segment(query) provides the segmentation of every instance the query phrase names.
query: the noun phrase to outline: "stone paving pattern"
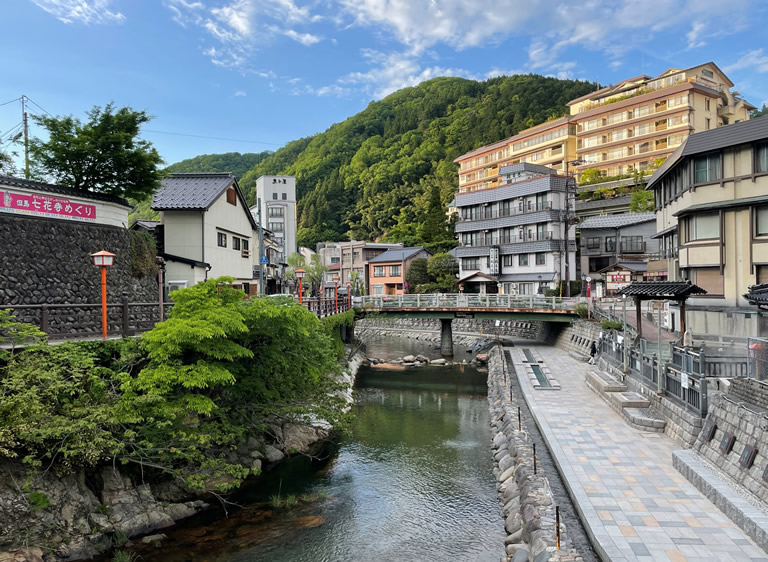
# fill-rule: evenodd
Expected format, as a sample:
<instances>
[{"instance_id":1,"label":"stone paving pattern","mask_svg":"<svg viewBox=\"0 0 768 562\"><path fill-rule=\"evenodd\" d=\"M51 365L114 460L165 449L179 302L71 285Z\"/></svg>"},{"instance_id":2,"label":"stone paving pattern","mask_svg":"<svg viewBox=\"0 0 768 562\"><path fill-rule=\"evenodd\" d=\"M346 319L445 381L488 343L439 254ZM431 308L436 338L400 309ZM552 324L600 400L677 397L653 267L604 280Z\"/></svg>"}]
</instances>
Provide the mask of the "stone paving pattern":
<instances>
[{"instance_id":1,"label":"stone paving pattern","mask_svg":"<svg viewBox=\"0 0 768 562\"><path fill-rule=\"evenodd\" d=\"M531 345L526 342L525 346L536 350L559 380L562 391L538 391L533 389L526 375L518 379L526 399L568 486L601 558L618 562L634 560L684 562L713 561L768 561L768 556L673 467L672 452L681 447L664 434L638 431L626 424L623 418L600 399L585 383L585 365L557 348Z\"/></svg>"}]
</instances>

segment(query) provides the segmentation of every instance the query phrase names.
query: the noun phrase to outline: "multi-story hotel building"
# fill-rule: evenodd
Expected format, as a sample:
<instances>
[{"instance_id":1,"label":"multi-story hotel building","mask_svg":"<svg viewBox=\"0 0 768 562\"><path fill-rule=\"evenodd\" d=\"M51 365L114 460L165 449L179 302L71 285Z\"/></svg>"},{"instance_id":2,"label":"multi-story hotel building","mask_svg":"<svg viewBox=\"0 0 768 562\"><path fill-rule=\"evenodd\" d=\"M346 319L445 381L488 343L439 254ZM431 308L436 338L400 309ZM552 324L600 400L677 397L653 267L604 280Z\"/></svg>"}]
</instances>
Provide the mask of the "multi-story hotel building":
<instances>
[{"instance_id":1,"label":"multi-story hotel building","mask_svg":"<svg viewBox=\"0 0 768 562\"><path fill-rule=\"evenodd\" d=\"M686 69L670 69L656 77L642 75L625 80L569 102L571 120L576 123L577 157L587 162L575 169L578 174L589 168L599 169L604 176L614 176L652 169L658 159L668 157L691 133L708 130L749 119L749 110L755 108L734 95L730 90L734 85L714 63L710 62Z\"/></svg>"},{"instance_id":2,"label":"multi-story hotel building","mask_svg":"<svg viewBox=\"0 0 768 562\"><path fill-rule=\"evenodd\" d=\"M566 163L582 158L586 163L571 170L577 175L589 168L599 169L604 176L614 176L652 169L657 160L668 156L692 133L746 120L754 107L731 93L733 84L714 63L710 62L687 69L670 69L655 78L643 75L625 80L569 102L570 115L527 129L502 141L475 149L453 160L459 165L459 192L498 187L502 182L499 170L501 166L528 162L549 167L561 173L566 172Z\"/></svg>"},{"instance_id":3,"label":"multi-story hotel building","mask_svg":"<svg viewBox=\"0 0 768 562\"><path fill-rule=\"evenodd\" d=\"M466 292L496 292L500 289L505 294L536 294L547 288L555 288L557 282L565 279L569 268L571 280L575 278L575 229L571 224L566 235L565 211L566 207L566 177L556 175L553 169L528 163L500 167L500 183L492 188L477 190L462 189L456 196L455 203L459 214L456 229L459 239L459 247L454 251L460 266L460 282ZM570 263L566 269L566 258ZM569 243L566 252L566 238Z\"/></svg>"},{"instance_id":4,"label":"multi-story hotel building","mask_svg":"<svg viewBox=\"0 0 768 562\"><path fill-rule=\"evenodd\" d=\"M289 255L297 251L296 184L296 179L292 176L261 176L256 180L257 204L251 207L251 211L258 222L260 213L261 225L273 233L273 239L279 246L279 258L283 264Z\"/></svg>"},{"instance_id":5,"label":"multi-story hotel building","mask_svg":"<svg viewBox=\"0 0 768 562\"><path fill-rule=\"evenodd\" d=\"M519 134L496 143L482 147L461 156L454 161L459 164L459 192L498 187L502 182L499 170L501 166L526 162L548 167L558 171L564 170L564 160L575 158L576 142L576 126L567 116L527 129Z\"/></svg>"},{"instance_id":6,"label":"multi-story hotel building","mask_svg":"<svg viewBox=\"0 0 768 562\"><path fill-rule=\"evenodd\" d=\"M695 333L729 334L741 336L768 335L768 318L743 297L751 284L768 282L768 116L693 135L651 176L647 187L655 192L657 236L660 241L661 260L649 262L648 270L666 270L670 280L687 279L707 291L707 295L697 295L688 300L686 325ZM673 327L680 327L679 310L673 309Z\"/></svg>"}]
</instances>

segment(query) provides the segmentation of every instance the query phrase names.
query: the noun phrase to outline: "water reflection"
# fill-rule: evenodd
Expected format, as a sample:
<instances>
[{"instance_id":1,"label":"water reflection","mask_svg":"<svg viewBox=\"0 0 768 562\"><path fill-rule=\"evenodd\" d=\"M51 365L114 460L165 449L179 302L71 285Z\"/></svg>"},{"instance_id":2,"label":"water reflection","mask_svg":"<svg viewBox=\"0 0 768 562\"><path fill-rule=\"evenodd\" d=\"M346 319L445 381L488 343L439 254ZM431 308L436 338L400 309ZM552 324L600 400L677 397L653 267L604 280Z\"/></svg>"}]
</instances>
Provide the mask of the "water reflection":
<instances>
[{"instance_id":1,"label":"water reflection","mask_svg":"<svg viewBox=\"0 0 768 562\"><path fill-rule=\"evenodd\" d=\"M426 367L396 371L364 369L359 373L356 400L356 419L351 435L343 440L336 455L322 471L305 460L270 474L247 493L251 500L265 500L270 494L309 494L292 511L274 510L268 502L253 505L226 520L172 532L161 555L142 551L143 560L273 561L356 561L382 558L390 561L431 560L498 560L503 553L504 531L496 497L490 451L485 376L469 368Z\"/></svg>"}]
</instances>

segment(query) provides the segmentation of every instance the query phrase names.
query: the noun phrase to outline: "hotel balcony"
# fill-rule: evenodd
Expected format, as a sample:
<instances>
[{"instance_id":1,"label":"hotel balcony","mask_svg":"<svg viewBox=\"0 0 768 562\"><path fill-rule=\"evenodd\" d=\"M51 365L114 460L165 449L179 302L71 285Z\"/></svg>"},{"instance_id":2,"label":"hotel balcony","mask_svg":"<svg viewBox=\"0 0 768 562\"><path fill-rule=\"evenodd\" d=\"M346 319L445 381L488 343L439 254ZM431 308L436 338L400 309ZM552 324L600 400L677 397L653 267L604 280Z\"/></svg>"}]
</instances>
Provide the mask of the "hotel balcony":
<instances>
[{"instance_id":1,"label":"hotel balcony","mask_svg":"<svg viewBox=\"0 0 768 562\"><path fill-rule=\"evenodd\" d=\"M491 235L477 238L473 241L459 241L459 247L482 247L521 243L525 242L546 241L550 241L554 239L552 230L551 231L535 232L530 234L517 235L495 236Z\"/></svg>"},{"instance_id":2,"label":"hotel balcony","mask_svg":"<svg viewBox=\"0 0 768 562\"><path fill-rule=\"evenodd\" d=\"M472 216L468 217L458 216L458 222L468 222L509 217L527 214L541 211L552 210L552 202L548 201L544 203L537 204L530 200L529 202L521 203L506 211L499 211L488 208L480 208L479 212Z\"/></svg>"}]
</instances>

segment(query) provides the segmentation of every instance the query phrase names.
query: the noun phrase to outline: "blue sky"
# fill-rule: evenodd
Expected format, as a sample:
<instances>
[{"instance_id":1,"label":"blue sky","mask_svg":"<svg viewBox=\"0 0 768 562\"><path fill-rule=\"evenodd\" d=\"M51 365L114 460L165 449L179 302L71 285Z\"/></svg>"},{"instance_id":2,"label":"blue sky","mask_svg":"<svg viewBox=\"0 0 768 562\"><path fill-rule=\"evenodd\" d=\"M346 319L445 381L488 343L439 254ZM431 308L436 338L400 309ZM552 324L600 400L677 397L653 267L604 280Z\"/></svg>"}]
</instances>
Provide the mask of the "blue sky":
<instances>
[{"instance_id":1,"label":"blue sky","mask_svg":"<svg viewBox=\"0 0 768 562\"><path fill-rule=\"evenodd\" d=\"M27 94L36 104L29 111L82 117L90 107L111 102L145 110L156 118L145 127L144 137L154 143L168 164L203 153L273 151L287 142L325 130L395 90L438 76L458 76L482 80L495 75L533 72L608 84L644 72L653 76L671 67L683 68L712 60L725 70L745 99L759 106L768 100L768 45L765 40L768 21L768 2L755 0L586 0L581 2L546 0L207 0L14 0L5 2L2 10L4 54L0 104ZM0 105L0 135L21 122L19 102ZM33 124L31 135L43 134Z\"/></svg>"}]
</instances>

